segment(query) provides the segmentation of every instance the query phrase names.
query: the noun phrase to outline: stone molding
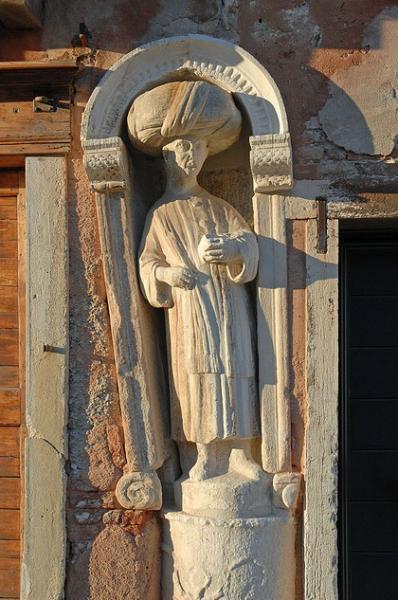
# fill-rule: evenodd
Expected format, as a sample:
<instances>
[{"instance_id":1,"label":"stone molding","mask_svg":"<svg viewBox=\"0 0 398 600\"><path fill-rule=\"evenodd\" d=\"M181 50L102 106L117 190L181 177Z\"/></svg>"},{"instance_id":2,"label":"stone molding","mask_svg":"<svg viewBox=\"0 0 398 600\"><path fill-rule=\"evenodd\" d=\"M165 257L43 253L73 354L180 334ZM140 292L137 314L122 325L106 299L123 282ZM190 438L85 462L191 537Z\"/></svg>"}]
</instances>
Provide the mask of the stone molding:
<instances>
[{"instance_id":1,"label":"stone molding","mask_svg":"<svg viewBox=\"0 0 398 600\"><path fill-rule=\"evenodd\" d=\"M164 396L164 382L156 370L155 361L149 361L146 356L156 356L156 333L140 291L136 275L135 250L137 243L134 231L134 205L132 196L130 162L126 147L121 137L91 140L86 143L84 160L91 188L96 194L98 221L116 365L116 373L123 424L127 464L126 469L116 488L116 495L121 505L127 509L156 510L162 506L162 490L156 472L165 459L165 440L162 428L164 420L161 416L161 401Z\"/></svg>"},{"instance_id":2,"label":"stone molding","mask_svg":"<svg viewBox=\"0 0 398 600\"><path fill-rule=\"evenodd\" d=\"M260 410L262 427L262 456L263 468L270 473L291 472L291 427L289 385L289 352L287 287L288 283L287 270L286 223L286 196L258 193L253 196L254 226L258 236L260 256L257 283L257 320L258 352L261 362L259 373Z\"/></svg>"},{"instance_id":3,"label":"stone molding","mask_svg":"<svg viewBox=\"0 0 398 600\"><path fill-rule=\"evenodd\" d=\"M338 600L338 556L337 533L338 499L338 407L339 385L338 311L339 299L338 271L339 253L339 229L337 220L330 220L328 228L328 254L318 253L318 238L317 223L315 219L310 219L307 228L306 258L307 346L306 377L307 384L308 420L305 446L306 458L306 479L304 521L304 596L306 600L323 599Z\"/></svg>"}]
</instances>

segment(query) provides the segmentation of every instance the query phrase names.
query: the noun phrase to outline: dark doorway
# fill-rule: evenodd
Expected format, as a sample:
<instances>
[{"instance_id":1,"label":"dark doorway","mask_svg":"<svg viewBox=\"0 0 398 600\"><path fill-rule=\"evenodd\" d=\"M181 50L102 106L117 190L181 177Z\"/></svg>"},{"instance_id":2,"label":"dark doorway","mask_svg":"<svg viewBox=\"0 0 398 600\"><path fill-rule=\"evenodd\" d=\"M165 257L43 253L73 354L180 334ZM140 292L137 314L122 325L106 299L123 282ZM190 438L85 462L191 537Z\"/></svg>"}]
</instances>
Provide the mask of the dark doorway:
<instances>
[{"instance_id":1,"label":"dark doorway","mask_svg":"<svg viewBox=\"0 0 398 600\"><path fill-rule=\"evenodd\" d=\"M370 229L341 231L341 289L340 304L341 324L340 339L341 361L340 428L340 460L339 479L340 501L339 529L340 555L340 600L398 600L398 229L375 228Z\"/></svg>"}]
</instances>

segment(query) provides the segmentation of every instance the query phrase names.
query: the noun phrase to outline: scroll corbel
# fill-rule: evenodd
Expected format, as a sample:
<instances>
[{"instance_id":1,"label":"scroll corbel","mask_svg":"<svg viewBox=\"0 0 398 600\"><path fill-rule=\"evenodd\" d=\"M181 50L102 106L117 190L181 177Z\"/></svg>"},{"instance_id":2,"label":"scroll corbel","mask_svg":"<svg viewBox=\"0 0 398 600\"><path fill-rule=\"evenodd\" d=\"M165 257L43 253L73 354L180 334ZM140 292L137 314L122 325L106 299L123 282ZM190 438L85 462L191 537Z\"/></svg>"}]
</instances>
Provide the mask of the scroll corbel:
<instances>
[{"instance_id":1,"label":"scroll corbel","mask_svg":"<svg viewBox=\"0 0 398 600\"><path fill-rule=\"evenodd\" d=\"M273 503L276 508L288 509L290 512L294 513L297 507L302 485L302 473L288 473L278 473L274 475L273 482Z\"/></svg>"}]
</instances>

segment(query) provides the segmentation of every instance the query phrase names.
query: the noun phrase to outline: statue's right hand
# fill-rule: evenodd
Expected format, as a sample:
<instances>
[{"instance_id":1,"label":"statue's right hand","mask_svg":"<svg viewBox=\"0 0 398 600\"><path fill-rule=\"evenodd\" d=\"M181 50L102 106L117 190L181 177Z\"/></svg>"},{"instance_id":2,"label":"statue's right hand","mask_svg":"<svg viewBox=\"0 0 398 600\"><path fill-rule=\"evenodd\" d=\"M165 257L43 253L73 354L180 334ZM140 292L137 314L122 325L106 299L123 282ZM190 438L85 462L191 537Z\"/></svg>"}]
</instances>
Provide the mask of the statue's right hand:
<instances>
[{"instance_id":1,"label":"statue's right hand","mask_svg":"<svg viewBox=\"0 0 398 600\"><path fill-rule=\"evenodd\" d=\"M158 267L156 273L156 277L161 281L173 287L178 287L184 289L190 290L194 288L196 283L196 276L194 271L186 267Z\"/></svg>"}]
</instances>

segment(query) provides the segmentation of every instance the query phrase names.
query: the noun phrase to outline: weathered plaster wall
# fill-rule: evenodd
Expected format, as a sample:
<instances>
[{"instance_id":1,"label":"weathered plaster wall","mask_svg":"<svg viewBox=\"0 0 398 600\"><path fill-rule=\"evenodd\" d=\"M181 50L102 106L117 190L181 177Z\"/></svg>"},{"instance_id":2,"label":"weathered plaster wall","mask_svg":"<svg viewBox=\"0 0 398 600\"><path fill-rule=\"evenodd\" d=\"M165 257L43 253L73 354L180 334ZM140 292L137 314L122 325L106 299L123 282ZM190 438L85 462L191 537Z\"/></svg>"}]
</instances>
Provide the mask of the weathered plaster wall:
<instances>
[{"instance_id":1,"label":"weathered plaster wall","mask_svg":"<svg viewBox=\"0 0 398 600\"><path fill-rule=\"evenodd\" d=\"M157 548L157 521L148 515L131 512L125 521L104 513L118 509L113 490L124 463L123 440L114 374L112 350L94 203L83 168L79 138L80 120L87 99L99 78L121 56L142 43L161 37L179 34L200 33L221 37L238 43L264 64L276 81L285 101L293 142L296 179L327 180L336 188L336 199L345 198L346 190L366 189L380 193L390 190L398 178L397 153L396 149L398 88L394 42L398 32L398 3L390 0L355 0L337 3L331 0L154 0L82 0L78 3L61 0L46 0L42 30L16 32L0 29L0 61L76 59L82 67L75 82L72 116L73 148L68 160L70 255L70 366L68 524L69 555L67 593L68 600L142 598L144 587L135 588L126 596L125 570L120 567L127 555L139 562L142 547ZM289 227L289 309L291 321L293 448L294 468L305 470L304 441L306 418L305 393L305 222L291 221ZM228 176L235 203L242 206L247 174L245 165L231 161ZM210 165L204 177L215 193L220 183L219 172ZM375 197L362 195L362 211ZM111 580L110 573L114 575L113 588L100 583ZM297 581L297 598L301 598L301 582Z\"/></svg>"}]
</instances>

